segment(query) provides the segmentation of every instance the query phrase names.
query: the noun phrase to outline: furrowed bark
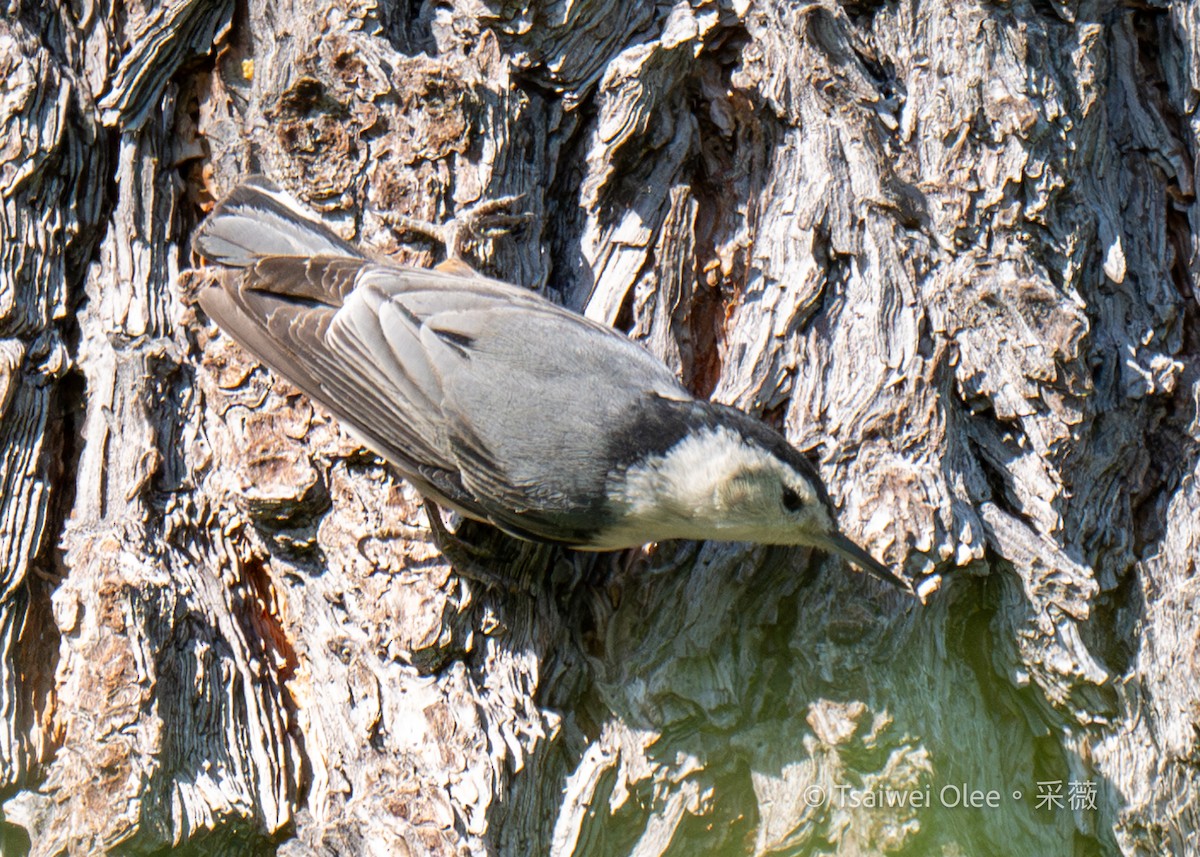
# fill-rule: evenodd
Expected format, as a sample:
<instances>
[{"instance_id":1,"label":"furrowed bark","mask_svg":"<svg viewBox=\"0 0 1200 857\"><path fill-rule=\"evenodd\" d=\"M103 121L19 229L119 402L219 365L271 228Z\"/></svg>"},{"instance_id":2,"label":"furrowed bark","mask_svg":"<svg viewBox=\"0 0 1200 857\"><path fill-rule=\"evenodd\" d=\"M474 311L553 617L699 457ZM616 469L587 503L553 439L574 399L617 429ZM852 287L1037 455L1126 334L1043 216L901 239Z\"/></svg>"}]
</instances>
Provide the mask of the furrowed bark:
<instances>
[{"instance_id":1,"label":"furrowed bark","mask_svg":"<svg viewBox=\"0 0 1200 857\"><path fill-rule=\"evenodd\" d=\"M1200 542L1196 159L1200 86L1196 3L993 4L916 0L888 3L681 0L673 5L622 3L208 3L12 4L0 25L0 619L0 769L7 848L35 853L148 853L186 843L216 853L604 854L1011 853L1185 854L1196 833L1197 614L1192 593ZM312 403L253 362L196 309L189 234L212 201L248 172L263 172L306 201L348 238L405 262L433 264L440 249L399 241L387 213L442 220L477 200L519 194L534 220L512 235L474 245L481 268L629 332L676 369L693 390L772 420L820 464L846 533L921 583L924 605L808 551L681 543L599 557L514 543L475 527L467 535L506 556L521 593L492 593L457 578L430 543L418 496Z\"/></svg>"}]
</instances>

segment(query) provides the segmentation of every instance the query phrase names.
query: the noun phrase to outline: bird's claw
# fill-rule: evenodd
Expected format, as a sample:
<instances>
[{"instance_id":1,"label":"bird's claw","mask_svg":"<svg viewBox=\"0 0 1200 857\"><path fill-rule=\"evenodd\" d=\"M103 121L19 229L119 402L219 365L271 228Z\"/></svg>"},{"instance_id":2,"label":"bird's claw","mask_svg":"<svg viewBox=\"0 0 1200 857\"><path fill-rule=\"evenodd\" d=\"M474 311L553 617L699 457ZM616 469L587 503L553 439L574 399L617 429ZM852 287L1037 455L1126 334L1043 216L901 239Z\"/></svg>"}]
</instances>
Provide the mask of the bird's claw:
<instances>
[{"instance_id":1,"label":"bird's claw","mask_svg":"<svg viewBox=\"0 0 1200 857\"><path fill-rule=\"evenodd\" d=\"M458 574L476 582L488 589L512 593L520 591L520 584L513 576L501 573L494 569L488 560L495 560L495 556L477 546L468 543L449 532L441 518L440 510L434 502L426 500L425 507L433 542L444 557Z\"/></svg>"},{"instance_id":2,"label":"bird's claw","mask_svg":"<svg viewBox=\"0 0 1200 857\"><path fill-rule=\"evenodd\" d=\"M532 212L509 213L525 197L521 194L480 201L462 210L446 223L437 224L400 214L386 213L382 215L384 221L397 230L422 235L442 244L445 248L447 259L441 266L456 271L465 265L474 270L464 259L466 243L473 239L491 239L510 232L535 218Z\"/></svg>"}]
</instances>

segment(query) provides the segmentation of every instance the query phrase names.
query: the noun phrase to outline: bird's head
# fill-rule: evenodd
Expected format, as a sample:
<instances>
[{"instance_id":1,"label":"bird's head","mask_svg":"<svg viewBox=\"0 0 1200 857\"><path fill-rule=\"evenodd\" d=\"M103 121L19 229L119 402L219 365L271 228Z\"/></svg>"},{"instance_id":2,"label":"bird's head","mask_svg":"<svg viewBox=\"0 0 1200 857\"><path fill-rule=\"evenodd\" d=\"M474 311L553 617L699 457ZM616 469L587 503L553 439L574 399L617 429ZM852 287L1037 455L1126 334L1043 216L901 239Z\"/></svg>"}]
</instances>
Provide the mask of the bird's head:
<instances>
[{"instance_id":1,"label":"bird's head","mask_svg":"<svg viewBox=\"0 0 1200 857\"><path fill-rule=\"evenodd\" d=\"M671 538L750 542L772 545L807 545L838 554L878 578L907 590L905 583L838 530L830 498L813 465L772 428L738 411L721 405L703 404L703 419L695 420L671 447L632 464L610 491L625 509L623 525L632 543Z\"/></svg>"}]
</instances>

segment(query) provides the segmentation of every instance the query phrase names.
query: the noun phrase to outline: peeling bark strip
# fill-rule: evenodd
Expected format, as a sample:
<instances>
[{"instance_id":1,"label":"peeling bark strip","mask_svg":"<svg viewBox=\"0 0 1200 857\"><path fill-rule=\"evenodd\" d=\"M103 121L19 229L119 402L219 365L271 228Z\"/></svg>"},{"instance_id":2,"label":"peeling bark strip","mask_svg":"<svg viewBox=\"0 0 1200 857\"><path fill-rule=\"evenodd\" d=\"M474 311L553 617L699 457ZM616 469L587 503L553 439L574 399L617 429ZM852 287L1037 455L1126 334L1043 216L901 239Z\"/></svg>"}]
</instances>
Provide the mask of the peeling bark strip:
<instances>
[{"instance_id":1,"label":"peeling bark strip","mask_svg":"<svg viewBox=\"0 0 1200 857\"><path fill-rule=\"evenodd\" d=\"M34 30L19 18L0 19L0 187L0 787L10 791L24 780L29 764L39 762L46 752L45 711L31 711L31 699L45 695L52 677L20 675L18 644L27 612L26 580L31 571L48 569L47 550L57 537L46 532L47 522L61 515L55 504L70 500L63 484L53 476L71 462L58 462L63 441L56 429L59 420L53 414L59 382L71 365L64 342L70 288L78 283L80 263L94 241L97 187L89 176L102 174L102 155L88 147L87 137L96 131L72 104L76 87Z\"/></svg>"},{"instance_id":2,"label":"peeling bark strip","mask_svg":"<svg viewBox=\"0 0 1200 857\"><path fill-rule=\"evenodd\" d=\"M169 0L149 9L143 16L133 16L129 48L122 57L107 91L99 102L102 120L108 126L135 132L160 109L160 99L169 78L182 65L196 56L204 54L229 25L234 5L233 0Z\"/></svg>"},{"instance_id":3,"label":"peeling bark strip","mask_svg":"<svg viewBox=\"0 0 1200 857\"><path fill-rule=\"evenodd\" d=\"M322 0L288 7L269 2L15 3L0 20L0 793L10 843L27 836L33 854L148 853L188 842L213 853L614 854L994 853L1019 853L1186 854L1200 827L1196 769L1200 426L1196 172L1200 2L1013 5L914 0L877 4L767 0L506 4L482 0L403 4ZM350 238L414 261L433 254L399 247L384 212L438 219L481 198L522 193L536 220L516 237L476 247L486 269L629 331L675 367L691 388L777 420L820 464L849 534L916 575L940 573L944 584L923 609L804 554L685 543L612 557L587 557L466 533L507 556L529 596L482 593L456 579L427 541L417 497L308 401L249 360L190 306L188 235L210 198L253 169L298 193ZM998 795L999 806L849 801L847 794L940 795L947 786ZM1090 786L1093 804L1070 805L1070 784ZM1064 806L1038 805L1057 781Z\"/></svg>"}]
</instances>

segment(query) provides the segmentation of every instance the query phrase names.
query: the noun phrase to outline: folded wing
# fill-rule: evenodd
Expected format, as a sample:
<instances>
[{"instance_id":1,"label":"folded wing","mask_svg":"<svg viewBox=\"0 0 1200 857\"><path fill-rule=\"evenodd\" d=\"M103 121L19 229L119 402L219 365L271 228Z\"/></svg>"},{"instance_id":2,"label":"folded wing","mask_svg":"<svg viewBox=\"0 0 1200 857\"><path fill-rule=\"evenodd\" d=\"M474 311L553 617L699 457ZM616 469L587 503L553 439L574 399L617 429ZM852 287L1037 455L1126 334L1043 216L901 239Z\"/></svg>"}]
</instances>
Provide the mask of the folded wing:
<instances>
[{"instance_id":1,"label":"folded wing","mask_svg":"<svg viewBox=\"0 0 1200 857\"><path fill-rule=\"evenodd\" d=\"M604 485L594 483L608 471L594 442L598 428L621 420L639 396L655 394L671 398L689 398L669 370L635 343L518 287L485 278L374 263L362 258L280 256L263 258L200 295L201 306L242 345L327 408L431 498L521 537L581 543L602 526Z\"/></svg>"}]
</instances>

